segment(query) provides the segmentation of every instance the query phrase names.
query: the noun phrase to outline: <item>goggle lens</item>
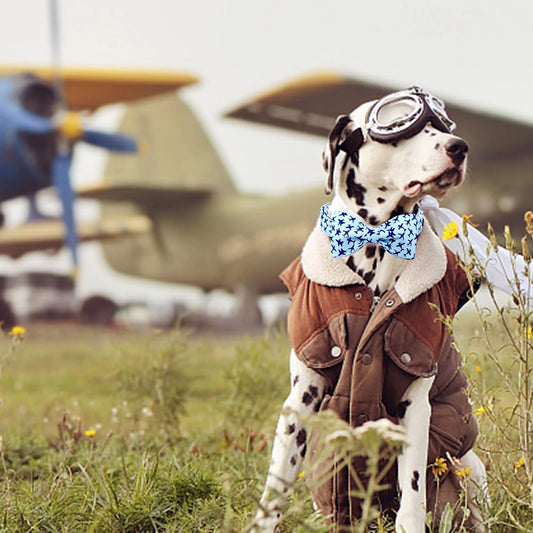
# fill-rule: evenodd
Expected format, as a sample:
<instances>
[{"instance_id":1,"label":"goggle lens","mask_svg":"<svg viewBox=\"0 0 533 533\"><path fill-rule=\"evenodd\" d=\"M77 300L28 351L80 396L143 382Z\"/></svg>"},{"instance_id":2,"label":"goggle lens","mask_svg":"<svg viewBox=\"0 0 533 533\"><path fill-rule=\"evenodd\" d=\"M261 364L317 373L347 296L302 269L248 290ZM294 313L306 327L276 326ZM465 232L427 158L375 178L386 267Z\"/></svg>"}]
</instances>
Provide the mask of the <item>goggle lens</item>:
<instances>
[{"instance_id":1,"label":"goggle lens","mask_svg":"<svg viewBox=\"0 0 533 533\"><path fill-rule=\"evenodd\" d=\"M377 124L381 127L388 128L397 126L411 120L416 113L419 106L411 99L400 99L383 104L377 111L375 118Z\"/></svg>"}]
</instances>

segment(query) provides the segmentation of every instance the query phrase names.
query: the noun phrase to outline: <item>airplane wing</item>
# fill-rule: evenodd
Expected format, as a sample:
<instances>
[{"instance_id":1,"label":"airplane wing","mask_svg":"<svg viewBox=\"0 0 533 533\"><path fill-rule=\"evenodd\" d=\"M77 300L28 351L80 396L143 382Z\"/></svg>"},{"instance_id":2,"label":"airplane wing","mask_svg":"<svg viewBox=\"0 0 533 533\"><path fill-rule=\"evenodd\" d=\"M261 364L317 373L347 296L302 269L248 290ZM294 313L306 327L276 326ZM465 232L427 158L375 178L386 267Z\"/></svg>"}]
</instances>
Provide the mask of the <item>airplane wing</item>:
<instances>
[{"instance_id":1,"label":"airplane wing","mask_svg":"<svg viewBox=\"0 0 533 533\"><path fill-rule=\"evenodd\" d=\"M351 77L329 72L319 72L298 78L254 98L239 107L228 112L226 116L263 124L275 126L315 135L326 137L337 116L349 113L362 102L379 98L402 87L390 87L364 82ZM510 119L456 105L446 103L446 107L450 115L458 125L458 133L469 141L471 149L471 163L505 157L530 154L533 149L533 126Z\"/></svg>"},{"instance_id":2,"label":"airplane wing","mask_svg":"<svg viewBox=\"0 0 533 533\"><path fill-rule=\"evenodd\" d=\"M114 185L107 181L103 181L94 185L78 189L75 194L81 198L88 198L101 201L120 202L130 202L146 208L154 209L160 206L171 204L176 206L182 201L193 202L205 199L212 195L212 190L203 190L198 188L192 189L159 186L148 183L145 184L125 185L118 184Z\"/></svg>"},{"instance_id":3,"label":"airplane wing","mask_svg":"<svg viewBox=\"0 0 533 533\"><path fill-rule=\"evenodd\" d=\"M105 69L73 68L61 68L61 76L68 105L70 110L93 110L103 105L120 102L126 102L176 90L184 86L197 83L198 78L188 73L171 71L117 70ZM0 65L0 77L24 72L31 73L48 81L53 82L55 72L52 68L17 65Z\"/></svg>"},{"instance_id":4,"label":"airplane wing","mask_svg":"<svg viewBox=\"0 0 533 533\"><path fill-rule=\"evenodd\" d=\"M18 226L0 228L0 254L6 255L17 258L28 252L47 250L58 250L64 246L64 234L65 230L63 222L58 219L50 219L31 222ZM76 224L80 241L101 240L145 233L151 229L151 220L143 215L131 215L129 216L109 216L95 222L83 222Z\"/></svg>"}]
</instances>

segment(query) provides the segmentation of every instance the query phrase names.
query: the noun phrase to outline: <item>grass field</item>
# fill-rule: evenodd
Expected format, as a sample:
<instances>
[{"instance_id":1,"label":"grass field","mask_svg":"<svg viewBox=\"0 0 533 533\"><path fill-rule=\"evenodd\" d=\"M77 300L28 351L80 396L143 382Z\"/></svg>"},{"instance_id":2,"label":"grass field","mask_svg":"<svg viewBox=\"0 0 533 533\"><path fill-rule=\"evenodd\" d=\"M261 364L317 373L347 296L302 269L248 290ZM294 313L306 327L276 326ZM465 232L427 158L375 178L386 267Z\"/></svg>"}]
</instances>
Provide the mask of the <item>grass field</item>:
<instances>
[{"instance_id":1,"label":"grass field","mask_svg":"<svg viewBox=\"0 0 533 533\"><path fill-rule=\"evenodd\" d=\"M29 324L24 340L16 345L14 353L2 370L0 396L3 404L0 413L0 532L183 532L240 531L254 513L268 465L271 441L277 416L288 389L288 341L283 330L253 337L206 336L177 329L173 331L132 332L90 328L66 323ZM512 445L501 448L495 428L511 402L509 390L480 345L480 331L474 318L466 315L457 321L457 338L466 359L466 367L472 383L472 400L483 425L483 416L488 422L480 437L480 453L495 474L490 486L493 493L492 531L531 531L531 498L527 493L531 484L524 468L516 464L520 459L520 445L513 445L511 422L504 433ZM282 531L321 531L303 482L299 481L291 498ZM502 364L512 371L514 363L508 349L502 356ZM518 491L514 497L501 484L498 472ZM11 349L12 340L6 334L0 340L4 355ZM508 513L515 513L525 529L515 527Z\"/></svg>"}]
</instances>

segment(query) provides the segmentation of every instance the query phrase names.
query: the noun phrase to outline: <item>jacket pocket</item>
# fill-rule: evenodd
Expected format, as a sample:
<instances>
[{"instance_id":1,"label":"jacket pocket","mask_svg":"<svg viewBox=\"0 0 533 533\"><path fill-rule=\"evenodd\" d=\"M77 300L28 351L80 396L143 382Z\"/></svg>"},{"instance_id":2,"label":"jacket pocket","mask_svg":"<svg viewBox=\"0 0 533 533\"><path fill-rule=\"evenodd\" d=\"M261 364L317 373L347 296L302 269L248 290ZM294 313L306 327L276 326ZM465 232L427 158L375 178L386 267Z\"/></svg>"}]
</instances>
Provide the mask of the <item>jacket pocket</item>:
<instances>
[{"instance_id":1,"label":"jacket pocket","mask_svg":"<svg viewBox=\"0 0 533 533\"><path fill-rule=\"evenodd\" d=\"M395 364L401 369L408 373L417 377L428 377L437 373L437 366L433 350L423 342L401 321L393 318L385 333L384 345L386 353Z\"/></svg>"},{"instance_id":2,"label":"jacket pocket","mask_svg":"<svg viewBox=\"0 0 533 533\"><path fill-rule=\"evenodd\" d=\"M328 324L326 328L312 336L311 340L301 348L297 356L309 367L315 369L321 369L330 367L340 363L345 359L348 348L346 324L344 314L333 318Z\"/></svg>"}]
</instances>

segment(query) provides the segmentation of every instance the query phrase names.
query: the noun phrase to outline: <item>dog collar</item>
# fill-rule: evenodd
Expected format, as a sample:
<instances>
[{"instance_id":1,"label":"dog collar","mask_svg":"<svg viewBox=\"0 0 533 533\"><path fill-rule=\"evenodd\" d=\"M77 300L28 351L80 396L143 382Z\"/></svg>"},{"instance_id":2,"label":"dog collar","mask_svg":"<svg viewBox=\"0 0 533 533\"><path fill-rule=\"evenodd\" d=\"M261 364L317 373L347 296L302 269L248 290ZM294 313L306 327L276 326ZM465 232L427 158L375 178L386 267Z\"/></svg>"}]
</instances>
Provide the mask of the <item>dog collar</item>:
<instances>
[{"instance_id":1,"label":"dog collar","mask_svg":"<svg viewBox=\"0 0 533 533\"><path fill-rule=\"evenodd\" d=\"M320 212L320 228L330 237L331 253L332 257L341 257L350 255L369 243L377 244L383 248L389 253L397 257L410 260L414 258L415 254L417 239L423 227L424 217L421 209L416 213L399 215L376 227L370 227L356 218L342 211L336 211L331 217L329 213L330 203L323 205Z\"/></svg>"}]
</instances>

